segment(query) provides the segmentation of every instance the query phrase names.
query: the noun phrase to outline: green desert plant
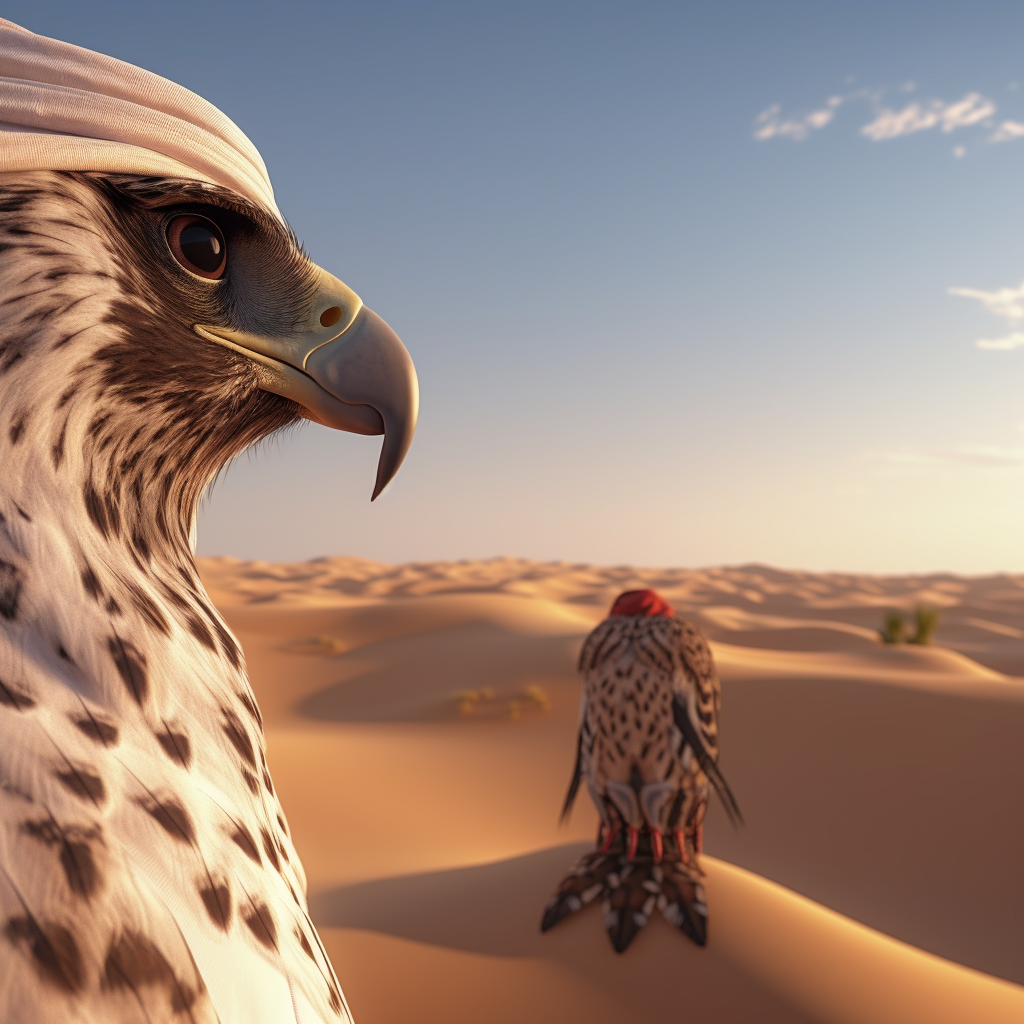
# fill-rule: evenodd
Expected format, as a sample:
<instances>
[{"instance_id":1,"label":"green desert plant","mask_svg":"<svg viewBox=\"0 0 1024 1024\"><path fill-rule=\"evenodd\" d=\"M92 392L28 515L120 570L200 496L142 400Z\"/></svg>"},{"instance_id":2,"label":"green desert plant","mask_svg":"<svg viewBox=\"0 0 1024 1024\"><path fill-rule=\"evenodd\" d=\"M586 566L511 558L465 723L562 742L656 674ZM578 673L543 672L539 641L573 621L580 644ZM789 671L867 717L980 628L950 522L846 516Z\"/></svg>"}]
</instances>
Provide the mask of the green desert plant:
<instances>
[{"instance_id":1,"label":"green desert plant","mask_svg":"<svg viewBox=\"0 0 1024 1024\"><path fill-rule=\"evenodd\" d=\"M880 636L883 642L887 644L900 644L906 639L906 621L902 612L892 611L886 614Z\"/></svg>"},{"instance_id":2,"label":"green desert plant","mask_svg":"<svg viewBox=\"0 0 1024 1024\"><path fill-rule=\"evenodd\" d=\"M916 627L915 635L909 640L910 643L926 645L931 643L939 623L940 615L939 610L923 605L918 605L914 612Z\"/></svg>"}]
</instances>

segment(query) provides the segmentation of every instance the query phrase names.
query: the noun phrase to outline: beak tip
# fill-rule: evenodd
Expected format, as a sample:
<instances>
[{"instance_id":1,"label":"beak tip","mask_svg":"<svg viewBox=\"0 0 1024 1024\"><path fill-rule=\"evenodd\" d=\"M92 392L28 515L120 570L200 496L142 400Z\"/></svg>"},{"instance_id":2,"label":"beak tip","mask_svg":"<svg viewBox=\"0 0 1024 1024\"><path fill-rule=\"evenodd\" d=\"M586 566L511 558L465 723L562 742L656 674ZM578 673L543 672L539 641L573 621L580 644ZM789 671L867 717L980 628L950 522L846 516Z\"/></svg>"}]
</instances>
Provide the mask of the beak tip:
<instances>
[{"instance_id":1,"label":"beak tip","mask_svg":"<svg viewBox=\"0 0 1024 1024\"><path fill-rule=\"evenodd\" d=\"M305 373L344 411L330 425L361 433L384 435L371 502L384 491L401 466L412 442L418 417L419 395L417 375L410 355L392 329L373 310L363 307L349 329L311 353L305 365Z\"/></svg>"},{"instance_id":2,"label":"beak tip","mask_svg":"<svg viewBox=\"0 0 1024 1024\"><path fill-rule=\"evenodd\" d=\"M397 474L404 460L412 441L412 436L415 424L415 412L411 424L407 422L400 425L392 423L392 434L386 431L378 463L375 485L371 497L371 503L377 499L386 489Z\"/></svg>"}]
</instances>

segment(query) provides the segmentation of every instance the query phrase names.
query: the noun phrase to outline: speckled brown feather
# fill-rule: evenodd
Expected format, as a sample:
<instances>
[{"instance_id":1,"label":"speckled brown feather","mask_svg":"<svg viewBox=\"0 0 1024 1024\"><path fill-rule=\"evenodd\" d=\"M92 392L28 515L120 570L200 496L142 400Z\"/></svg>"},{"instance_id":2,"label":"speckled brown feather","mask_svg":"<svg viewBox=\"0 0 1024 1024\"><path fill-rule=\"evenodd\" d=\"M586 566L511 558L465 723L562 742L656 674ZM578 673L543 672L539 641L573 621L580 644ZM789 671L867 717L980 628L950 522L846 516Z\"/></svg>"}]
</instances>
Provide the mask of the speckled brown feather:
<instances>
[{"instance_id":1,"label":"speckled brown feather","mask_svg":"<svg viewBox=\"0 0 1024 1024\"><path fill-rule=\"evenodd\" d=\"M312 266L280 223L227 191L190 182L68 173L0 174L0 751L0 1020L36 1024L117 1024L130 1021L247 1024L349 1020L336 979L306 912L305 880L268 772L262 728L239 647L210 603L197 574L188 539L199 496L232 456L298 417L295 404L260 390L250 361L195 335L196 321L270 332L307 316ZM191 277L173 259L163 237L168 216L197 210L218 221L232 245L232 271L215 287Z\"/></svg>"},{"instance_id":2,"label":"speckled brown feather","mask_svg":"<svg viewBox=\"0 0 1024 1024\"><path fill-rule=\"evenodd\" d=\"M568 814L580 781L584 781L602 819L601 849L582 858L564 879L546 907L542 925L544 931L594 899L602 897L605 924L616 950L624 951L657 906L669 920L702 946L706 939L706 906L699 866L701 831L711 784L718 790L729 813L738 817L738 807L717 766L720 686L708 642L695 625L675 615L613 615L598 625L585 640L578 662L584 685L577 761L563 813Z\"/></svg>"}]
</instances>

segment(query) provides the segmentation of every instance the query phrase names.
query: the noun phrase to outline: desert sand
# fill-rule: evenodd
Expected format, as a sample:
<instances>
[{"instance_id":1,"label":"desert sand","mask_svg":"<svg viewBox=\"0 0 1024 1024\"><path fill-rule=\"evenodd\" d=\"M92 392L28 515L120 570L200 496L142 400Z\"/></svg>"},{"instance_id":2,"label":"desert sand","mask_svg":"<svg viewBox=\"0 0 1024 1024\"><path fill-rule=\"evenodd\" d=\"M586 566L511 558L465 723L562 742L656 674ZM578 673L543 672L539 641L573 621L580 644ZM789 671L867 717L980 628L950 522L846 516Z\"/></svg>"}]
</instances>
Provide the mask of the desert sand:
<instances>
[{"instance_id":1,"label":"desert sand","mask_svg":"<svg viewBox=\"0 0 1024 1024\"><path fill-rule=\"evenodd\" d=\"M757 566L700 570L645 570L506 560L390 566L341 556L286 566L208 557L200 565L212 596L242 641L265 721L272 772L308 874L310 904L359 1024L513 1024L626 1024L651 1021L984 1024L1024 1019L1024 577L892 577L788 572ZM537 925L547 896L576 855L593 841L596 817L584 796L566 828L557 819L572 765L579 696L574 660L581 641L622 589L654 587L710 635L723 683L722 763L747 821L736 831L713 802L705 840L710 942L702 951L656 916L624 956L615 955L593 906L541 936ZM942 620L932 646L882 645L877 630L887 609L940 608Z\"/></svg>"}]
</instances>

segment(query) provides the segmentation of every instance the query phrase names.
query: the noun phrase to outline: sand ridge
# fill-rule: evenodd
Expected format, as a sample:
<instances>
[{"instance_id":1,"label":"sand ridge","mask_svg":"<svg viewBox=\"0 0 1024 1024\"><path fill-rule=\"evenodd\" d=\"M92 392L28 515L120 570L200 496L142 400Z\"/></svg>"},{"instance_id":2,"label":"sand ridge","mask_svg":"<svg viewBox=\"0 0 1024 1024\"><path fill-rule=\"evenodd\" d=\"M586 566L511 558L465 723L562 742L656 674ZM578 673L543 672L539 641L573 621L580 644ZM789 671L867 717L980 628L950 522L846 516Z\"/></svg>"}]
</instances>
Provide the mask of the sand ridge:
<instances>
[{"instance_id":1,"label":"sand ridge","mask_svg":"<svg viewBox=\"0 0 1024 1024\"><path fill-rule=\"evenodd\" d=\"M1024 801L1024 577L879 577L788 572L757 566L699 570L612 568L506 559L392 566L339 556L290 565L203 558L203 579L243 643L266 723L271 767L310 879L311 905L361 1024L395 1021L638 1021L678 1001L681 984L708 1021L1024 1020L1023 828L1015 811ZM712 942L701 952L660 921L622 958L612 954L595 909L541 937L534 928L545 898L575 852L564 844L591 841L593 810L582 801L567 829L556 821L571 765L580 691L573 664L581 640L619 591L653 585L711 635L723 682L723 766L742 804L748 827L734 833L713 804L708 831L708 862ZM919 604L942 609L936 647L884 646L875 638L885 611ZM399 992L393 982L396 965L419 985ZM483 993L502 993L486 1016L479 1011Z\"/></svg>"}]
</instances>

